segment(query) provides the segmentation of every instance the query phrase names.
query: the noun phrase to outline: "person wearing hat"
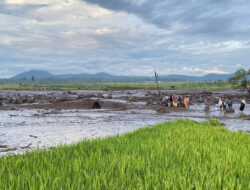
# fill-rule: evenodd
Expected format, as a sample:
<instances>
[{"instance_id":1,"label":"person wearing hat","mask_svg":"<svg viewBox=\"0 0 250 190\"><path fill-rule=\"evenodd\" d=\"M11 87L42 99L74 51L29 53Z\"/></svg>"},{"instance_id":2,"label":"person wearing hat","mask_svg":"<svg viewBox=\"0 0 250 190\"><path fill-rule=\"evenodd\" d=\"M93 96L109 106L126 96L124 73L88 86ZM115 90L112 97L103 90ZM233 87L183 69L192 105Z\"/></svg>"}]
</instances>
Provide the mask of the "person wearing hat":
<instances>
[{"instance_id":1,"label":"person wearing hat","mask_svg":"<svg viewBox=\"0 0 250 190\"><path fill-rule=\"evenodd\" d=\"M246 102L245 100L242 100L240 106L240 112L242 115L245 108Z\"/></svg>"},{"instance_id":2,"label":"person wearing hat","mask_svg":"<svg viewBox=\"0 0 250 190\"><path fill-rule=\"evenodd\" d=\"M219 106L221 112L223 108L223 107L222 103L223 105L223 102L221 98L220 97L218 102Z\"/></svg>"},{"instance_id":3,"label":"person wearing hat","mask_svg":"<svg viewBox=\"0 0 250 190\"><path fill-rule=\"evenodd\" d=\"M168 98L169 100L168 96L165 96L162 98L161 105L165 105L165 107L168 103Z\"/></svg>"}]
</instances>

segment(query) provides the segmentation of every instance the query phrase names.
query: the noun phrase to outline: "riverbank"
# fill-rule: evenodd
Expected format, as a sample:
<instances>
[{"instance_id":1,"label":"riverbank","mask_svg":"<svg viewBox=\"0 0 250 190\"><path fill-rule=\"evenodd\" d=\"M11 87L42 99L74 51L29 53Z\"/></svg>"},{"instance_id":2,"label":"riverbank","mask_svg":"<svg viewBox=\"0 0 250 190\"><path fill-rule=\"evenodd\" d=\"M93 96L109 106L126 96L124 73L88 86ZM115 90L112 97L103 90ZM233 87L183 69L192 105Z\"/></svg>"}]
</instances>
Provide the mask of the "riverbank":
<instances>
[{"instance_id":1,"label":"riverbank","mask_svg":"<svg viewBox=\"0 0 250 190\"><path fill-rule=\"evenodd\" d=\"M56 148L32 152L17 156L9 156L0 158L0 189L154 189L247 189L249 186L249 149L250 137L248 134L240 132L232 132L224 128L216 121L199 123L194 121L184 120L180 120L175 122L168 122L151 127L140 129L132 133L128 133L124 135L111 137L104 139L98 139L85 141L69 146L60 146Z\"/></svg>"}]
</instances>

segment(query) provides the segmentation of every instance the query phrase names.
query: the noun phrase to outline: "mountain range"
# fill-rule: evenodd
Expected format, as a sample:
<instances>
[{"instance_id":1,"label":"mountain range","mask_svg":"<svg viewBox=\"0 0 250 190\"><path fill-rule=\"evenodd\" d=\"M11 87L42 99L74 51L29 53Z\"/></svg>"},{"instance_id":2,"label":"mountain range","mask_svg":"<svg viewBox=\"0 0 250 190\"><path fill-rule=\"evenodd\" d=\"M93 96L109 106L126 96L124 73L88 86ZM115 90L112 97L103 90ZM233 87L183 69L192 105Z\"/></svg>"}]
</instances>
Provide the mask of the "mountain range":
<instances>
[{"instance_id":1,"label":"mountain range","mask_svg":"<svg viewBox=\"0 0 250 190\"><path fill-rule=\"evenodd\" d=\"M113 75L103 72L98 73L94 74L82 73L84 74L68 74L58 75L54 75L46 71L33 70L29 70L31 71L23 72L11 78L14 79L22 79L24 78L29 79L33 77L34 75L35 79L51 78L103 78L107 79L128 78L147 78L150 80L154 79L154 77L138 76L119 76ZM226 80L230 77L234 75L232 74L209 74L207 75L198 77L198 76L175 75L163 75L159 76L159 80L164 79L177 79L185 81L195 81L214 80Z\"/></svg>"}]
</instances>

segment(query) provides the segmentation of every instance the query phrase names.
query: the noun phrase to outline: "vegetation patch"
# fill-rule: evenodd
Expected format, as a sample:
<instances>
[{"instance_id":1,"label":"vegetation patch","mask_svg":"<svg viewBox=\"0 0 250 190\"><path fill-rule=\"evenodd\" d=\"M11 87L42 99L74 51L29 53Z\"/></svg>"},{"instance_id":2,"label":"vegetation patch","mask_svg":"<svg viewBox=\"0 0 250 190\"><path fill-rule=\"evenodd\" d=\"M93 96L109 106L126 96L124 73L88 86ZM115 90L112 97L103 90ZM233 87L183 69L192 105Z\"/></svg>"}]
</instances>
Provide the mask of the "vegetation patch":
<instances>
[{"instance_id":1,"label":"vegetation patch","mask_svg":"<svg viewBox=\"0 0 250 190\"><path fill-rule=\"evenodd\" d=\"M81 80L79 81L73 81L71 84L66 81L61 81L65 83L54 83L52 82L44 84L38 81L38 84L33 85L33 86L29 83L21 85L10 84L6 85L1 85L0 81L0 90L37 90L41 89L52 90L141 90L157 90L155 82L118 82L120 83L112 82L105 82L101 80L95 83L88 83ZM222 81L205 81L199 82L195 81L185 82L172 82L160 81L159 86L160 89L165 90L173 89L180 90L216 90L231 89L231 85L227 82Z\"/></svg>"},{"instance_id":2,"label":"vegetation patch","mask_svg":"<svg viewBox=\"0 0 250 190\"><path fill-rule=\"evenodd\" d=\"M180 120L175 122L168 122L156 125L155 127L148 127L120 136L85 141L69 146L61 146L47 150L37 150L24 155L10 156L0 158L0 189L109 189L249 189L250 167L249 160L250 156L249 152L250 138L248 134L240 132L232 132L224 128L215 120L200 123L188 120Z\"/></svg>"}]
</instances>

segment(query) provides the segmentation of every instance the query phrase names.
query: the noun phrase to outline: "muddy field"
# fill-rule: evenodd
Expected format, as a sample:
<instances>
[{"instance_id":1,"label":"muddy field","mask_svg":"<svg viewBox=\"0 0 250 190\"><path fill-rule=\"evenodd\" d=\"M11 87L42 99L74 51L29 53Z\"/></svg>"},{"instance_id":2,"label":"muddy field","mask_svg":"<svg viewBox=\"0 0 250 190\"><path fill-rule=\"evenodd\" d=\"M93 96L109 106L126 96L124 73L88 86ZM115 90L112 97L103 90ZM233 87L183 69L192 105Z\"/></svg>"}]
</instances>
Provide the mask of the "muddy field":
<instances>
[{"instance_id":1,"label":"muddy field","mask_svg":"<svg viewBox=\"0 0 250 190\"><path fill-rule=\"evenodd\" d=\"M246 99L248 104L250 100L247 95L239 91L228 90L226 91L161 91L161 96L166 95L175 94L183 96L189 95L191 104L190 109L182 108L165 108L159 112L160 106L160 98L157 91L140 91L135 91L0 91L0 155L5 155L9 153L21 153L38 147L43 148L53 147L62 144L68 144L85 139L100 137L106 137L111 135L120 134L137 129L144 126L151 126L157 123L169 120L175 120L181 118L187 118L199 121L203 121L213 117L219 119L225 126L231 130L241 130L250 133L250 107L246 105L244 116L241 116L239 112L239 104L241 99ZM221 113L217 104L219 97L225 99L232 98L234 105L235 113L225 114ZM205 106L204 102L208 97L213 101L210 110L204 110ZM132 96L133 100L129 101Z\"/></svg>"}]
</instances>

